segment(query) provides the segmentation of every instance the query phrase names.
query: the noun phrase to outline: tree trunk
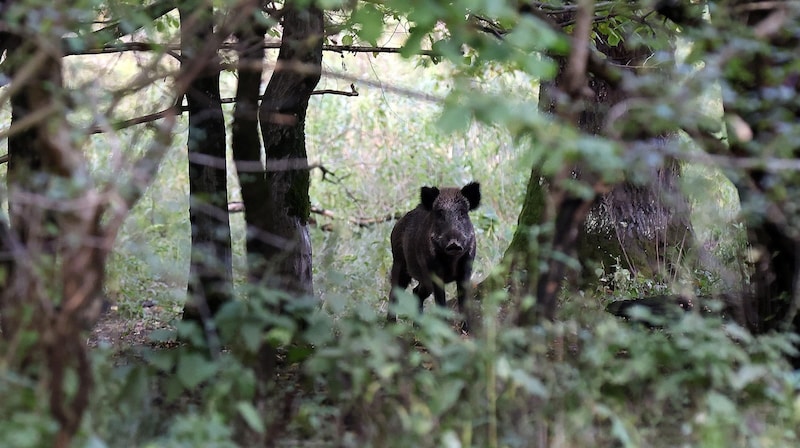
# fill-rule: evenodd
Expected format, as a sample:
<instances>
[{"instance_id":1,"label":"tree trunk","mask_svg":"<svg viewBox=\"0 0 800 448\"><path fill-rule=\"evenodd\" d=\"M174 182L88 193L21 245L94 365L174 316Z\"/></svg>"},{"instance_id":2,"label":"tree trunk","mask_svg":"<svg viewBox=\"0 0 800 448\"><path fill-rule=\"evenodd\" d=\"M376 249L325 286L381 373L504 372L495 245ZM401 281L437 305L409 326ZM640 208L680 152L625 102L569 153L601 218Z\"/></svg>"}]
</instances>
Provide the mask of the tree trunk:
<instances>
[{"instance_id":1,"label":"tree trunk","mask_svg":"<svg viewBox=\"0 0 800 448\"><path fill-rule=\"evenodd\" d=\"M517 226L511 241L503 256L502 265L508 268L504 282L487 285L490 289L495 289L503 284L510 286L512 292L520 293L524 291L533 292L526 289L528 285L532 286L537 284L539 272L539 253L538 242L533 233L535 227L542 225L546 212L546 186L538 169L534 167L531 171L527 186L522 208L517 221ZM485 286L481 285L481 291L485 290Z\"/></svg>"},{"instance_id":2,"label":"tree trunk","mask_svg":"<svg viewBox=\"0 0 800 448\"><path fill-rule=\"evenodd\" d=\"M184 318L203 322L207 337L211 337L210 319L222 305L232 297L232 270L230 225L227 210L226 147L225 126L220 99L217 39L213 32L213 12L211 4L198 7L183 5L179 8L181 19L182 64L193 64L193 68L199 72L186 91L189 121L188 142L189 164L191 243L191 261L187 303L184 309Z\"/></svg>"},{"instance_id":3,"label":"tree trunk","mask_svg":"<svg viewBox=\"0 0 800 448\"><path fill-rule=\"evenodd\" d=\"M10 257L6 264L8 288L3 290L4 299L0 305L0 314L4 337L9 338L16 334L22 323L17 313L36 296L37 283L32 279L28 279L23 271L17 274L19 257L27 258L28 264L35 265L43 271L43 275L51 278L55 275L54 244L54 222L52 212L31 198L46 194L47 185L51 180L42 163L43 151L42 131L38 125L24 126L25 120L36 111L37 107L47 107L44 83L50 80L42 73L50 69L59 71L55 80L60 81L60 64L51 58L46 57L37 61L37 70L28 82L17 88L10 100L12 112L11 117L12 132L8 140L9 154L7 180L9 196L9 230L4 244ZM16 35L9 35L6 39L8 72L13 78L17 69L38 52L35 44Z\"/></svg>"},{"instance_id":4,"label":"tree trunk","mask_svg":"<svg viewBox=\"0 0 800 448\"><path fill-rule=\"evenodd\" d=\"M637 179L621 183L595 201L581 229L579 240L578 257L582 264L582 282L592 283L598 279L594 273L595 268L602 268L606 273L619 261L622 267L650 278L661 276L666 279L675 262L683 258L686 250L694 245L694 236L690 219L688 202L679 189L680 164L672 159L667 159L662 166L652 167L648 173L629 173L627 177ZM609 109L625 99L622 92L597 79L592 79L590 85L595 94L593 107L582 115L580 124L581 130L594 135L601 135ZM614 47L599 41L598 48L608 59L621 66L641 66L653 54L646 48L631 50L622 43ZM632 135L641 140L648 150L656 151L672 142L671 136Z\"/></svg>"},{"instance_id":5,"label":"tree trunk","mask_svg":"<svg viewBox=\"0 0 800 448\"><path fill-rule=\"evenodd\" d=\"M615 186L612 191L594 200L589 210L584 200L564 192L550 194L555 213L552 240L541 240L536 250L546 247L548 253L569 256L576 254L583 268L584 281L591 277L592 267L601 262L608 268L615 259L630 260L631 251L641 256L632 268L638 269L647 268L649 273L665 265L664 255L670 246L690 247L693 241L688 204L678 190L676 180L680 173L679 164L671 162L644 179L657 179L650 184L639 185L629 182ZM549 269L542 275L536 278L539 260L528 256L527 268L530 274L520 277L536 283L537 310L522 311L519 324L526 325L535 322L537 314L551 319L555 316L556 296L568 271L562 262L552 259L548 263ZM596 135L601 134L608 110L623 99L621 91L614 89L601 79L589 76L588 83L593 95L587 102L587 106L577 114L577 127L586 133ZM548 210L544 200L546 187L539 181L538 173L534 168L519 223L530 221L528 226L518 226L509 250L520 251L526 249L520 242L526 241L531 224L541 224L544 213L522 217L532 210ZM559 72L553 81L542 85L540 93L540 110L557 113L566 81L566 60L560 59ZM636 65L650 54L641 50L630 51L621 44L615 47L601 43L597 46L609 59L620 65ZM575 166L570 172L562 173L562 179L571 176L582 177L582 168ZM533 293L532 283L523 292ZM634 222L636 226L625 226Z\"/></svg>"},{"instance_id":6,"label":"tree trunk","mask_svg":"<svg viewBox=\"0 0 800 448\"><path fill-rule=\"evenodd\" d=\"M729 95L723 100L731 153L736 157L778 157L797 158L800 153L800 142L786 138L787 129L780 127L791 121L800 122L800 71L789 62L796 60L800 42L796 20L784 9L788 6L776 1L757 8L744 7L751 1L728 1L727 8L718 8L714 22L738 34L752 32L761 45L756 47L738 48L732 64L723 71L725 80L736 95ZM800 176L794 171L772 171L753 169L744 176L733 177L739 193L752 253L757 255L754 272L751 278L750 309L755 310L750 326L757 333L778 329L792 328L794 332L800 333L800 319L797 314L800 297L799 285L800 277L800 219L795 211L800 193ZM790 357L795 368L800 367L800 354ZM747 31L734 29L730 23L747 26ZM738 16L725 16L736 10L740 11Z\"/></svg>"},{"instance_id":7,"label":"tree trunk","mask_svg":"<svg viewBox=\"0 0 800 448\"><path fill-rule=\"evenodd\" d=\"M15 46L9 46L9 57L14 67L19 68L25 61L26 77L12 77L12 135L9 142L9 198L13 227L12 232L2 222L0 232L8 273L7 282L0 295L0 312L4 339L8 342L6 361L13 370L25 366L46 382L49 395L49 411L59 426L53 446L66 448L78 430L83 413L88 405L93 381L92 372L82 332L96 321L100 313L105 260L110 247L106 245L101 228L101 195L94 190L82 154L72 144L68 127L60 55L54 52L58 37L43 35L33 39L14 35ZM49 45L35 45L50 36ZM27 129L20 131L19 126L27 121ZM35 342L19 345L25 338Z\"/></svg>"},{"instance_id":8,"label":"tree trunk","mask_svg":"<svg viewBox=\"0 0 800 448\"><path fill-rule=\"evenodd\" d=\"M241 188L246 226L246 241L248 280L252 284L258 285L264 281L265 259L270 240L265 227L269 217L267 209L269 203L264 198L270 197L270 187L267 181L265 169L262 159L262 147L259 132L258 114L264 54L263 41L265 32L252 17L248 22L244 23L237 33L237 51L239 62L238 72L239 76L237 88L232 131L232 145L233 155Z\"/></svg>"},{"instance_id":9,"label":"tree trunk","mask_svg":"<svg viewBox=\"0 0 800 448\"><path fill-rule=\"evenodd\" d=\"M688 202L679 190L678 180L681 172L680 164L674 160L667 160L663 166L656 168L646 175L640 172L636 175L650 180L643 184L626 182L615 187L594 204L582 228L579 252L579 257L583 265L583 281L597 280L593 268L602 268L605 274L619 262L621 267L649 278L668 280L675 271L676 263L683 261L694 244L694 236L690 219ZM651 140L649 146L656 147L670 144L669 138Z\"/></svg>"},{"instance_id":10,"label":"tree trunk","mask_svg":"<svg viewBox=\"0 0 800 448\"><path fill-rule=\"evenodd\" d=\"M314 6L301 9L289 4L283 15L283 37L274 72L265 91L259 115L266 156L267 179L269 190L262 216L253 217L264 224L262 238L268 239L263 246L264 275L272 286L297 294L311 294L313 290L311 248L308 226L310 203L308 192L310 180L305 141L305 118L310 96L320 78L324 24L322 10Z\"/></svg>"}]
</instances>

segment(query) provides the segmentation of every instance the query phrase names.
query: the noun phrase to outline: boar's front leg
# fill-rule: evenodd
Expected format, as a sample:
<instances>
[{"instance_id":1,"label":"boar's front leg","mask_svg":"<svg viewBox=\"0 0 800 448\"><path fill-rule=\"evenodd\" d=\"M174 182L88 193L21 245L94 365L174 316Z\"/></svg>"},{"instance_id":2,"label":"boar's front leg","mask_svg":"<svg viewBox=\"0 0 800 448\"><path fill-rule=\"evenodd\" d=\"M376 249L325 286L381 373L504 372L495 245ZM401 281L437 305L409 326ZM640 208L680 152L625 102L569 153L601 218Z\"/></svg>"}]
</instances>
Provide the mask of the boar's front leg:
<instances>
[{"instance_id":1,"label":"boar's front leg","mask_svg":"<svg viewBox=\"0 0 800 448\"><path fill-rule=\"evenodd\" d=\"M434 282L433 289L434 298L437 305L441 307L446 307L446 299L444 286L438 282Z\"/></svg>"},{"instance_id":2,"label":"boar's front leg","mask_svg":"<svg viewBox=\"0 0 800 448\"><path fill-rule=\"evenodd\" d=\"M418 302L419 312L422 316L424 306L424 302L430 295L432 292L421 283L420 282L413 290L414 295L418 298Z\"/></svg>"},{"instance_id":3,"label":"boar's front leg","mask_svg":"<svg viewBox=\"0 0 800 448\"><path fill-rule=\"evenodd\" d=\"M397 302L396 288L404 289L407 288L411 281L411 277L407 270L403 264L396 261L392 264L391 275L391 284L389 309L387 315L387 320L390 322L396 322L397 320L396 314L393 309Z\"/></svg>"}]
</instances>

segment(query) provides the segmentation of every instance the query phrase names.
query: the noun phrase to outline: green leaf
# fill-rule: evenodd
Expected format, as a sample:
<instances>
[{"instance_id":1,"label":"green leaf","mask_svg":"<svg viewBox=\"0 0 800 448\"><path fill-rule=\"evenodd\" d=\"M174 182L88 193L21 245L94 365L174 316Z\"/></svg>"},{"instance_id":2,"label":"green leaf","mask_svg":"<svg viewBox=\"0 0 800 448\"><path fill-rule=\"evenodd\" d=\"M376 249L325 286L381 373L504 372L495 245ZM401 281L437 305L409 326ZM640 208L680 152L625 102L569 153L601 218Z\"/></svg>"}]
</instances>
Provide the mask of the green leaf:
<instances>
[{"instance_id":1,"label":"green leaf","mask_svg":"<svg viewBox=\"0 0 800 448\"><path fill-rule=\"evenodd\" d=\"M96 436L91 436L87 442L85 446L87 448L106 448L109 446L108 445L104 443L101 439Z\"/></svg>"},{"instance_id":2,"label":"green leaf","mask_svg":"<svg viewBox=\"0 0 800 448\"><path fill-rule=\"evenodd\" d=\"M278 327L279 328L274 328L268 331L266 335L267 340L274 346L283 346L288 345L291 341L293 337L293 333L289 329Z\"/></svg>"},{"instance_id":3,"label":"green leaf","mask_svg":"<svg viewBox=\"0 0 800 448\"><path fill-rule=\"evenodd\" d=\"M291 363L300 362L305 360L309 358L314 352L313 346L309 345L299 345L290 347L287 353L287 361Z\"/></svg>"},{"instance_id":4,"label":"green leaf","mask_svg":"<svg viewBox=\"0 0 800 448\"><path fill-rule=\"evenodd\" d=\"M471 110L462 105L450 105L445 108L437 121L437 126L445 132L456 132L467 128L472 118Z\"/></svg>"},{"instance_id":5,"label":"green leaf","mask_svg":"<svg viewBox=\"0 0 800 448\"><path fill-rule=\"evenodd\" d=\"M707 403L709 408L713 413L727 415L734 415L736 412L736 405L731 399L717 392L710 392L707 398Z\"/></svg>"},{"instance_id":6,"label":"green leaf","mask_svg":"<svg viewBox=\"0 0 800 448\"><path fill-rule=\"evenodd\" d=\"M182 353L179 359L177 367L177 376L182 385L188 389L194 388L204 381L210 378L216 373L217 369L216 365L200 354L192 353Z\"/></svg>"},{"instance_id":7,"label":"green leaf","mask_svg":"<svg viewBox=\"0 0 800 448\"><path fill-rule=\"evenodd\" d=\"M120 396L129 399L145 396L147 392L148 384L147 370L143 367L135 367L128 372L123 383L123 386L121 390Z\"/></svg>"},{"instance_id":8,"label":"green leaf","mask_svg":"<svg viewBox=\"0 0 800 448\"><path fill-rule=\"evenodd\" d=\"M521 386L529 393L537 397L546 398L549 394L543 383L537 378L532 376L523 370L521 369L514 369L511 373L511 377L515 383Z\"/></svg>"},{"instance_id":9,"label":"green leaf","mask_svg":"<svg viewBox=\"0 0 800 448\"><path fill-rule=\"evenodd\" d=\"M148 362L157 369L164 371L171 371L175 363L175 358L176 352L170 351L149 351L145 352L145 356Z\"/></svg>"},{"instance_id":10,"label":"green leaf","mask_svg":"<svg viewBox=\"0 0 800 448\"><path fill-rule=\"evenodd\" d=\"M359 24L360 28L358 33L359 37L375 46L384 31L384 26L383 22L384 16L373 4L362 4L362 7L355 11L353 15L353 21Z\"/></svg>"},{"instance_id":11,"label":"green leaf","mask_svg":"<svg viewBox=\"0 0 800 448\"><path fill-rule=\"evenodd\" d=\"M741 390L762 378L767 376L767 369L760 365L744 365L737 370L731 379L731 386L737 390Z\"/></svg>"},{"instance_id":12,"label":"green leaf","mask_svg":"<svg viewBox=\"0 0 800 448\"><path fill-rule=\"evenodd\" d=\"M257 352L260 346L262 341L263 325L256 323L243 323L239 329L239 336L246 349L251 353Z\"/></svg>"},{"instance_id":13,"label":"green leaf","mask_svg":"<svg viewBox=\"0 0 800 448\"><path fill-rule=\"evenodd\" d=\"M460 396L465 384L464 380L454 380L450 381L446 381L439 384L432 399L430 404L432 412L438 415L450 409L456 402Z\"/></svg>"},{"instance_id":14,"label":"green leaf","mask_svg":"<svg viewBox=\"0 0 800 448\"><path fill-rule=\"evenodd\" d=\"M239 413L250 428L260 434L264 433L265 429L264 425L257 410L255 408L250 402L242 401L238 401L236 408Z\"/></svg>"},{"instance_id":15,"label":"green leaf","mask_svg":"<svg viewBox=\"0 0 800 448\"><path fill-rule=\"evenodd\" d=\"M447 430L443 435L441 441L441 446L445 448L461 448L462 444L454 430Z\"/></svg>"},{"instance_id":16,"label":"green leaf","mask_svg":"<svg viewBox=\"0 0 800 448\"><path fill-rule=\"evenodd\" d=\"M156 329L150 333L147 337L148 340L152 342L159 342L157 343L170 342L175 341L177 337L177 332L173 329Z\"/></svg>"}]
</instances>

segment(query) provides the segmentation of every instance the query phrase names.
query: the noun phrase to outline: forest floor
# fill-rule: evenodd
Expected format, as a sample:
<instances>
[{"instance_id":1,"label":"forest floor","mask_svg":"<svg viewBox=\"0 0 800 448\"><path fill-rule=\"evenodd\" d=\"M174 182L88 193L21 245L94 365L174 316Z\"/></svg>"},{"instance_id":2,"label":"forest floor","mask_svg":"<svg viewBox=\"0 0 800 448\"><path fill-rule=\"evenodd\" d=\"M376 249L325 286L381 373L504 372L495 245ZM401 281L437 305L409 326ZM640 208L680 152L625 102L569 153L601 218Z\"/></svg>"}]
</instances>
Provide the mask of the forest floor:
<instances>
[{"instance_id":1,"label":"forest floor","mask_svg":"<svg viewBox=\"0 0 800 448\"><path fill-rule=\"evenodd\" d=\"M148 335L155 330L169 327L169 322L162 319L166 313L159 306L143 306L144 313L140 317L132 318L122 316L116 306L112 305L107 312L102 315L88 337L87 344L90 348L95 348L101 345L106 345L118 351L135 346L148 345Z\"/></svg>"}]
</instances>

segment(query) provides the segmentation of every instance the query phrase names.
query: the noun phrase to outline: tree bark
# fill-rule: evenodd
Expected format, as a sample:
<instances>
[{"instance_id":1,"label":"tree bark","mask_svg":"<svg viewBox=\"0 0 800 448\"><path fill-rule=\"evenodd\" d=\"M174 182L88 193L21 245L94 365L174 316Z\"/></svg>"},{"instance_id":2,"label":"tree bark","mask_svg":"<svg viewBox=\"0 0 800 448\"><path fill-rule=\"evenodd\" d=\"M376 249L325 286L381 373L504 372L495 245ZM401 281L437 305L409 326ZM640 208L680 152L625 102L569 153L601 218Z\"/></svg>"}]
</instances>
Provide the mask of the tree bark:
<instances>
[{"instance_id":1,"label":"tree bark","mask_svg":"<svg viewBox=\"0 0 800 448\"><path fill-rule=\"evenodd\" d=\"M786 122L800 122L800 71L788 61L796 60L800 42L796 20L787 10L788 6L777 1L749 9L750 1L733 0L717 9L713 21L730 33L749 34L762 45L736 49L731 55L732 62L723 72L724 79L735 94L725 97L723 103L731 152L734 157L782 157L797 158L800 154L800 142L786 138ZM800 319L797 314L800 297L800 235L796 229L800 228L800 219L795 211L800 187L800 176L795 172L772 172L762 169L754 169L741 176L732 177L739 193L751 251L756 257L748 300L750 309L755 311L749 324L756 333L789 328L800 334ZM800 353L789 357L795 368L800 367Z\"/></svg>"},{"instance_id":2,"label":"tree bark","mask_svg":"<svg viewBox=\"0 0 800 448\"><path fill-rule=\"evenodd\" d=\"M11 134L8 140L9 155L7 178L9 197L9 230L3 243L8 254L6 286L3 290L3 299L0 303L0 319L4 337L9 338L17 334L22 322L16 313L22 311L21 307L35 299L36 290L41 286L21 272L18 276L19 262L27 259L28 263L38 265L45 276L53 277L55 267L53 255L55 235L52 233L55 225L52 212L32 199L44 195L51 177L43 165L43 132L40 125L32 124L26 125L25 121L40 107L48 107L45 83L50 81L43 73L49 70L59 74L52 80L60 82L60 66L57 60L44 55L30 40L25 40L20 36L9 33L5 40L9 73L13 78L22 66L33 66L33 71L25 81L17 80L13 85L15 92L11 97Z\"/></svg>"},{"instance_id":3,"label":"tree bark","mask_svg":"<svg viewBox=\"0 0 800 448\"><path fill-rule=\"evenodd\" d=\"M505 267L505 271L500 278L491 276L478 286L478 297L489 291L507 286L511 287L511 292L520 295L530 294L534 293L530 288L537 284L539 273L539 244L533 233L534 228L543 224L546 213L547 202L546 198L547 188L538 169L534 167L531 171L516 228L511 241L502 258L501 265Z\"/></svg>"},{"instance_id":4,"label":"tree bark","mask_svg":"<svg viewBox=\"0 0 800 448\"><path fill-rule=\"evenodd\" d=\"M270 197L270 186L267 180L262 154L262 147L259 131L258 112L265 51L263 45L265 30L252 18L244 24L237 33L237 51L239 62L238 72L239 76L237 88L232 131L232 150L241 189L245 220L247 228L246 241L248 279L251 284L261 284L263 280L265 255L268 251L268 241L266 225L269 217L267 209L268 203L264 198Z\"/></svg>"},{"instance_id":5,"label":"tree bark","mask_svg":"<svg viewBox=\"0 0 800 448\"><path fill-rule=\"evenodd\" d=\"M694 243L694 234L689 215L690 210L685 197L680 191L678 180L681 174L681 165L673 159L667 159L661 166L653 167L646 173L628 173L628 178L638 178L615 186L607 193L597 198L581 228L579 239L578 256L582 264L582 282L591 284L597 280L593 268L611 269L619 261L622 267L649 277L659 277L666 278L672 267L672 262L681 260ZM589 85L595 93L592 107L581 116L580 128L586 132L595 135L602 134L608 111L617 104L625 99L624 93L600 79L592 78ZM597 46L609 59L621 66L641 66L653 53L647 48L630 49L623 44L612 46L600 41ZM637 139L650 151L658 151L661 147L671 144L672 136L634 135L627 137Z\"/></svg>"},{"instance_id":6,"label":"tree bark","mask_svg":"<svg viewBox=\"0 0 800 448\"><path fill-rule=\"evenodd\" d=\"M568 258L574 257L579 228L593 200L580 196L567 186L576 172L580 174L580 167L564 166L551 180L547 198L549 202L545 219L553 223L552 237L547 242L543 233L539 240L540 246L544 246L548 268L539 274L536 285L536 303L534 307L520 310L518 325L528 326L540 319L554 320L557 304L557 294L564 279L569 271ZM594 3L590 1L580 1L575 12L575 21L570 52L566 58L560 60L560 70L554 82L544 86L540 91L540 109L544 108L556 114L563 122L576 125L582 130L586 121L584 115L597 101L587 104L587 93L592 92L597 98L597 91L591 89L592 85L586 69L588 62L594 11ZM583 181L593 184L594 175L588 170Z\"/></svg>"},{"instance_id":7,"label":"tree bark","mask_svg":"<svg viewBox=\"0 0 800 448\"><path fill-rule=\"evenodd\" d=\"M259 236L263 241L263 263L258 265L270 285L295 294L310 295L313 290L311 248L308 225L310 202L308 194L310 179L305 140L305 120L309 99L321 75L322 48L324 27L322 10L312 5L302 9L289 4L283 14L283 37L274 72L266 89L259 111L259 116L266 157L267 179L269 189L262 215L253 218L263 223L264 233Z\"/></svg>"},{"instance_id":8,"label":"tree bark","mask_svg":"<svg viewBox=\"0 0 800 448\"><path fill-rule=\"evenodd\" d=\"M225 125L220 99L218 60L217 54L218 38L213 31L213 10L210 4L202 3L202 6L183 3L179 9L181 18L182 64L191 64L199 73L190 84L186 92L189 121L188 141L189 165L191 241L190 274L187 303L184 308L184 318L203 322L207 337L211 338L210 320L219 308L232 297L231 235L227 205L226 151Z\"/></svg>"},{"instance_id":9,"label":"tree bark","mask_svg":"<svg viewBox=\"0 0 800 448\"><path fill-rule=\"evenodd\" d=\"M579 246L579 257L583 265L583 281L591 283L597 280L593 268L602 268L606 272L619 262L621 267L649 278L669 279L675 271L675 264L684 260L694 245L694 234L689 214L690 210L688 203L679 188L680 164L674 160L666 160L664 164L645 175L637 172L637 177L648 179L645 184L626 182L618 185L595 202L582 228ZM665 137L651 140L648 146L655 148L670 144L671 138Z\"/></svg>"},{"instance_id":10,"label":"tree bark","mask_svg":"<svg viewBox=\"0 0 800 448\"><path fill-rule=\"evenodd\" d=\"M554 223L552 238L540 240L535 250L563 256L577 256L583 268L583 282L592 277L591 267L601 262L608 268L617 257L625 260L625 254L634 250L641 256L633 268L648 269L650 273L665 265L664 255L669 247L676 245L690 247L693 241L688 204L678 190L676 180L680 173L680 166L675 162L670 162L645 178L657 180L648 184L642 185L626 182L616 186L609 192L588 203L583 199L564 191L545 186L540 182L538 171L533 170L519 222L530 221L528 226L518 226L509 250L520 251L525 249L520 243L525 241L531 224L542 224L546 214L539 213L537 222L522 216L532 210L552 210ZM537 300L537 309L521 312L519 324L527 325L536 321L538 315L551 319L555 317L556 297L569 270L562 261L549 258L547 271L537 278L538 259L528 256L528 274L520 277L532 283L521 289L523 293L535 293ZM589 76L587 80L591 97L582 99L587 104L578 111L569 113L580 130L588 134L600 135L609 109L624 98L621 90L596 77ZM576 88L567 72L568 64L562 57L559 61L559 73L552 82L543 83L540 92L540 109L550 113L559 113L565 102L572 102L577 97L569 91ZM636 65L651 53L645 50L631 50L622 45L612 46L599 42L596 47L620 66ZM562 173L552 185L574 176L594 185L590 171L577 166ZM545 197L550 197L551 207L546 206ZM625 227L629 222L635 222L637 226ZM524 259L521 253L516 259Z\"/></svg>"},{"instance_id":11,"label":"tree bark","mask_svg":"<svg viewBox=\"0 0 800 448\"><path fill-rule=\"evenodd\" d=\"M78 430L92 388L93 376L82 332L97 320L101 307L105 260L110 247L103 244L101 196L94 190L83 155L73 145L67 123L61 61L55 36L39 36L35 39L15 34L8 53L13 65L12 128L17 127L10 140L9 177L10 205L13 229L9 230L3 222L0 226L0 237L8 277L0 296L3 335L8 344L7 360L12 368L29 367L46 382L49 395L49 411L59 425L53 445L66 448ZM19 347L26 334L37 334L34 344ZM69 372L75 372L73 388L66 385ZM38 45L41 41L49 38L49 45Z\"/></svg>"}]
</instances>

